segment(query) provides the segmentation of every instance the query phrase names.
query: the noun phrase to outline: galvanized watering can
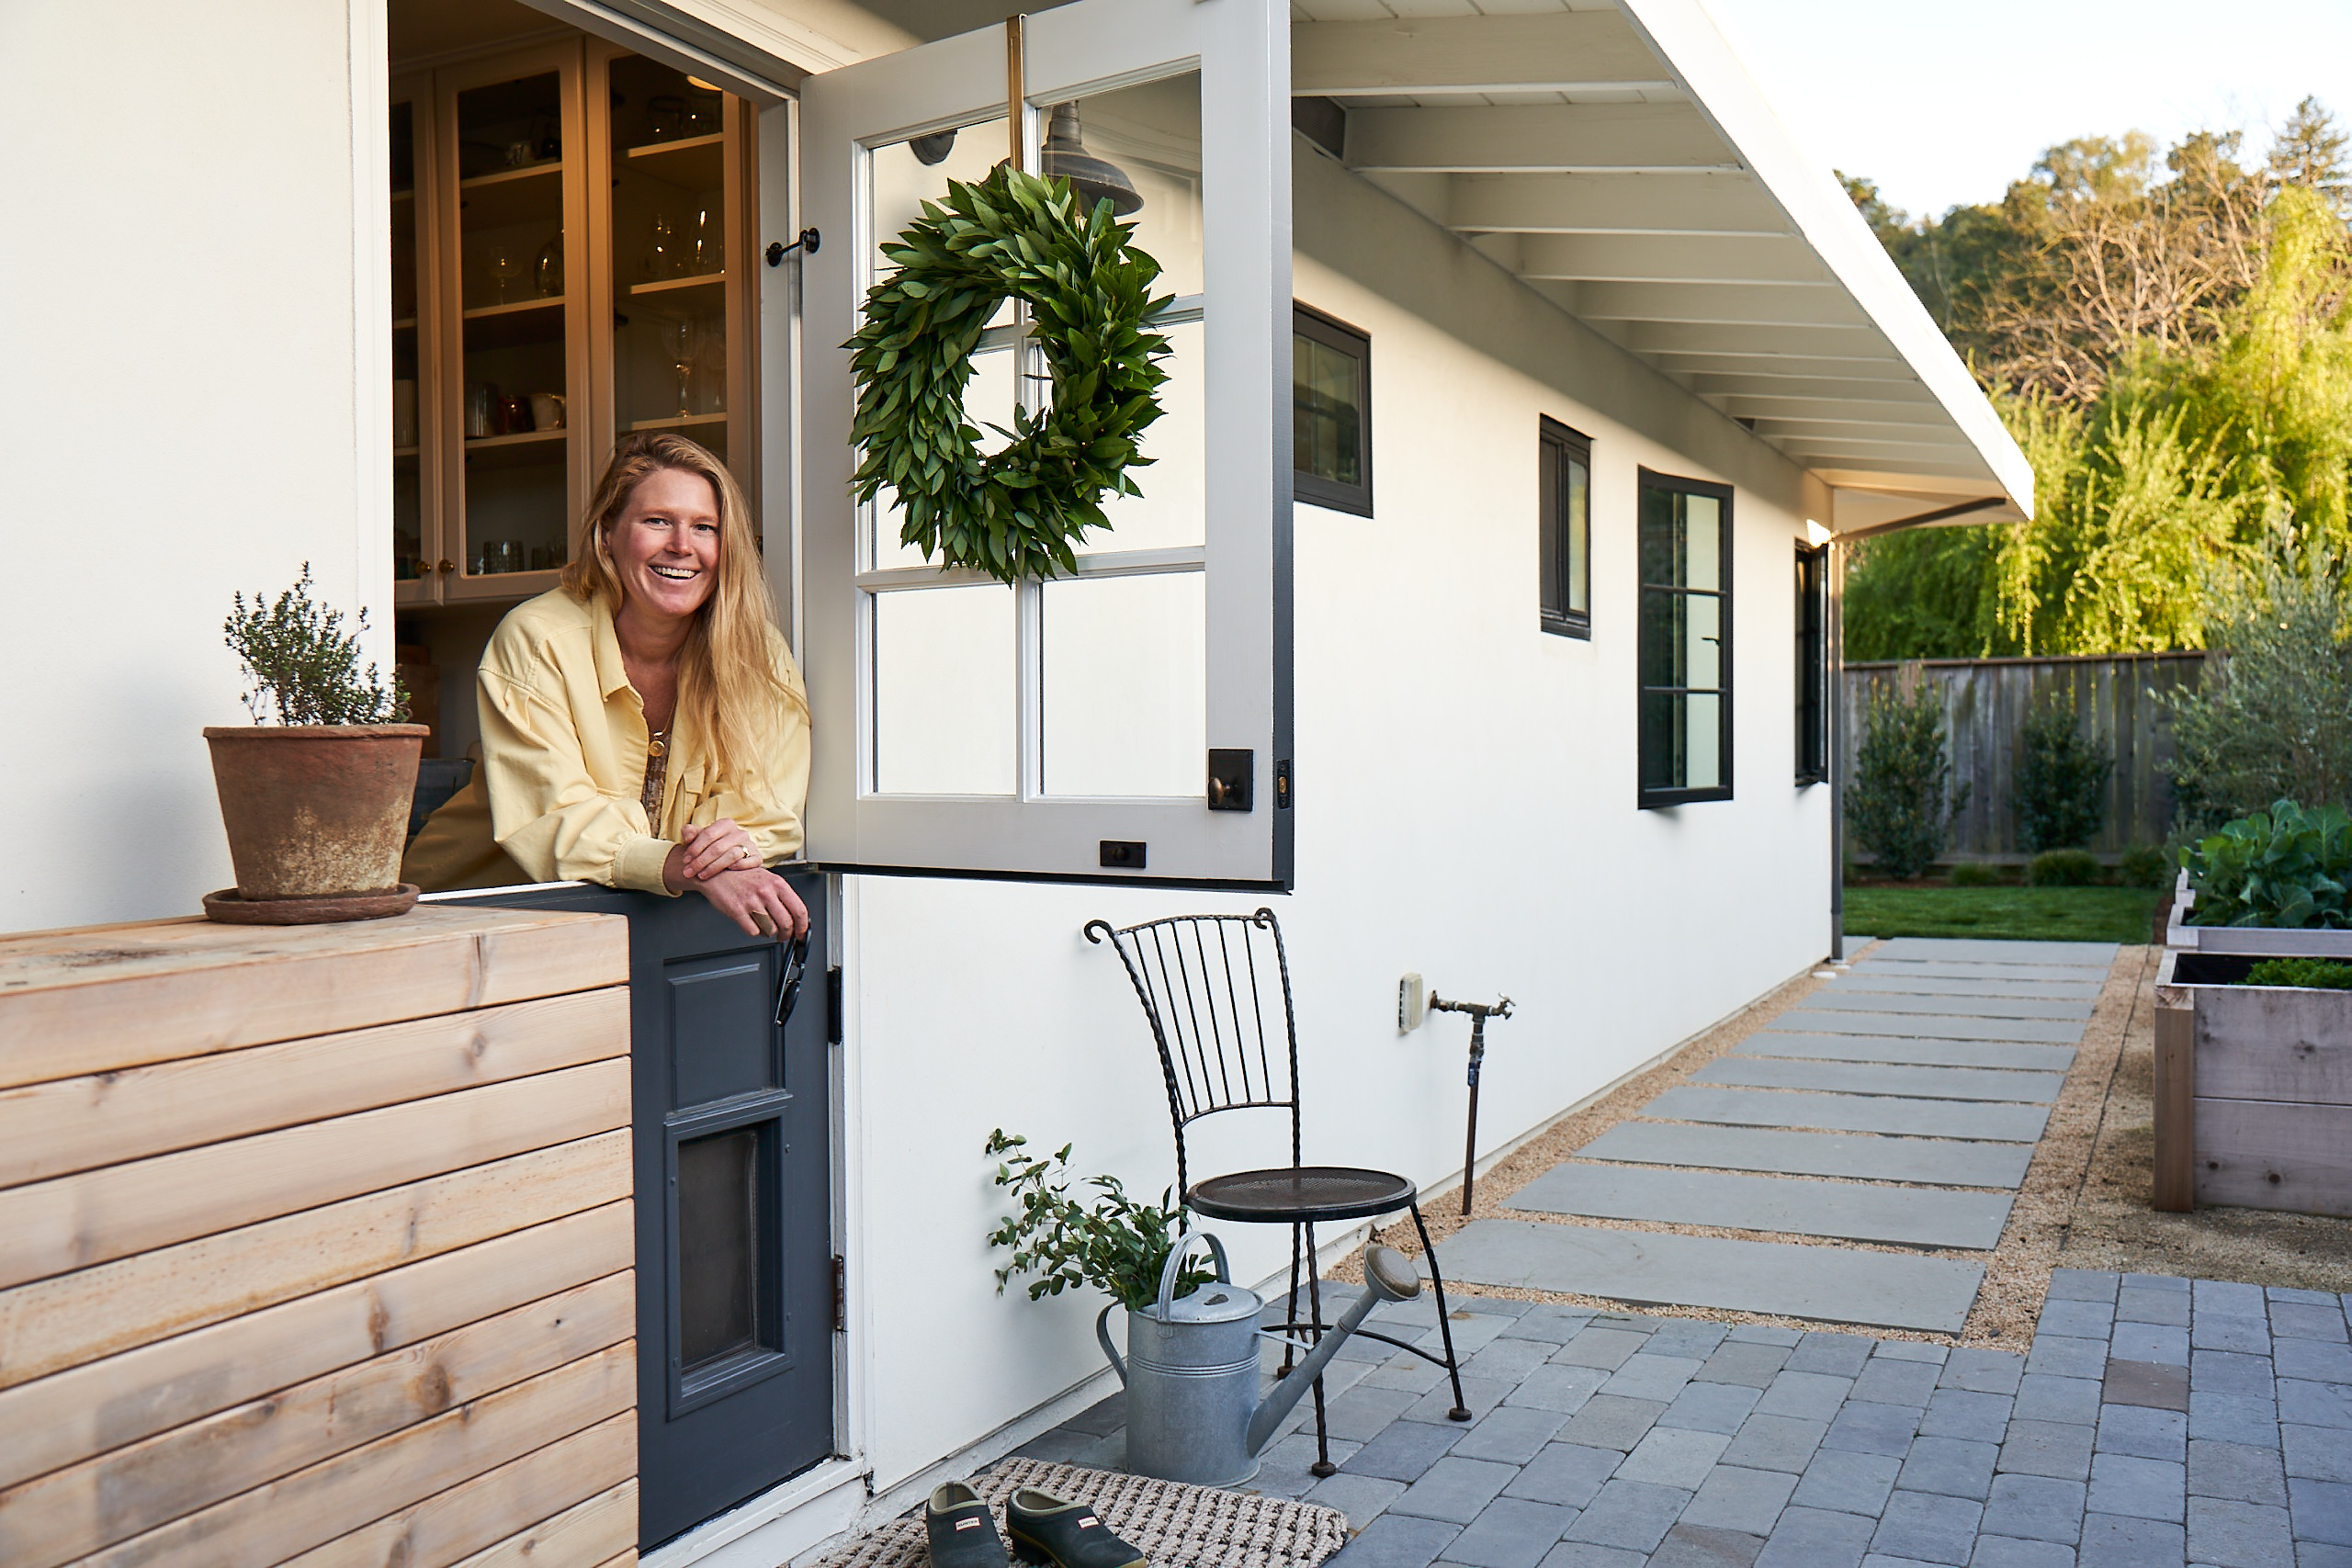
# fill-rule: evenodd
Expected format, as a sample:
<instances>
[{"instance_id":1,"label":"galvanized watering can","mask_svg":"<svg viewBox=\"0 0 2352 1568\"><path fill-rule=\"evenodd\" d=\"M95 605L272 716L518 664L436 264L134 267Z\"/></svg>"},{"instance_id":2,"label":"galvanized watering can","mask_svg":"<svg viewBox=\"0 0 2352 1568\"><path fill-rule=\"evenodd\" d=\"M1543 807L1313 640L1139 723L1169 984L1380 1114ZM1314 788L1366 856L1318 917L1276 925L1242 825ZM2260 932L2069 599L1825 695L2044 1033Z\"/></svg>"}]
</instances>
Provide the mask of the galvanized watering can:
<instances>
[{"instance_id":1,"label":"galvanized watering can","mask_svg":"<svg viewBox=\"0 0 2352 1568\"><path fill-rule=\"evenodd\" d=\"M1250 1480L1259 1468L1257 1456L1341 1345L1378 1303L1413 1299L1421 1290L1419 1272L1406 1256L1384 1246L1366 1249L1366 1289L1295 1368L1260 1403L1259 1316L1264 1303L1258 1293L1233 1284L1223 1247L1212 1234L1181 1239L1170 1255L1152 1309L1127 1314L1128 1354L1123 1359L1108 1335L1107 1321L1115 1303L1098 1314L1096 1337L1126 1388L1127 1470L1135 1475L1227 1487ZM1170 1298L1182 1262L1195 1239L1204 1242L1216 1259L1216 1280L1179 1301Z\"/></svg>"}]
</instances>

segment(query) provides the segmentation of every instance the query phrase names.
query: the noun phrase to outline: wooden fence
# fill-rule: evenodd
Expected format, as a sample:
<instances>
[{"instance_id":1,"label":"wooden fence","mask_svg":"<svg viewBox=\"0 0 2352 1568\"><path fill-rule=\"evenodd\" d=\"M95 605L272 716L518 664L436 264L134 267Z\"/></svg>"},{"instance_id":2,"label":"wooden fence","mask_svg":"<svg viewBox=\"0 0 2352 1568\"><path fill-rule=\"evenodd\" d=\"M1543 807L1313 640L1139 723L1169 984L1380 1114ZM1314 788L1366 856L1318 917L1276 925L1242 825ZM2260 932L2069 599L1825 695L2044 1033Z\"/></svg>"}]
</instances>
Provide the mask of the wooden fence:
<instances>
[{"instance_id":1,"label":"wooden fence","mask_svg":"<svg viewBox=\"0 0 2352 1568\"><path fill-rule=\"evenodd\" d=\"M2025 858L2010 798L2023 726L2035 703L2061 694L2071 700L2083 731L2113 756L2104 824L2090 848L2105 856L2162 841L2170 827L2174 796L2161 766L2173 756L2171 714L2158 695L2198 682L2203 654L2183 652L2150 655L1848 663L1842 694L1847 729L1846 779L1849 788L1870 705L1879 696L1926 687L1942 703L1953 786L1969 785L1968 804L1952 820L1947 858L2008 862Z\"/></svg>"}]
</instances>

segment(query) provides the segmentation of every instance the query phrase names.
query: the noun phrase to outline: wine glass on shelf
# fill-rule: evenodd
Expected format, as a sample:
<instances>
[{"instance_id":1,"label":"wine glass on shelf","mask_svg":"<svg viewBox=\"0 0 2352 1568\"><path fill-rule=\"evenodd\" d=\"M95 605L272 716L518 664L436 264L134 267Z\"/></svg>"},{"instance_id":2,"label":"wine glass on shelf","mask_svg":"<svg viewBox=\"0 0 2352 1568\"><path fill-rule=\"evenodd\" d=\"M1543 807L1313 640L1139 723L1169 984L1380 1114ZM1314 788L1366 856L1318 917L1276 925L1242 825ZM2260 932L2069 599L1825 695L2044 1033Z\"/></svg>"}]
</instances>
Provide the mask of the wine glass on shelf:
<instances>
[{"instance_id":1,"label":"wine glass on shelf","mask_svg":"<svg viewBox=\"0 0 2352 1568\"><path fill-rule=\"evenodd\" d=\"M686 318L680 317L665 321L663 328L663 341L670 353L677 380L677 414L682 420L690 414L689 400L694 363L694 338L692 321Z\"/></svg>"},{"instance_id":2,"label":"wine glass on shelf","mask_svg":"<svg viewBox=\"0 0 2352 1568\"><path fill-rule=\"evenodd\" d=\"M497 285L497 303L503 305L509 302L509 295L512 285L522 277L526 268L519 250L512 243L501 242L494 246L487 265L491 274Z\"/></svg>"}]
</instances>

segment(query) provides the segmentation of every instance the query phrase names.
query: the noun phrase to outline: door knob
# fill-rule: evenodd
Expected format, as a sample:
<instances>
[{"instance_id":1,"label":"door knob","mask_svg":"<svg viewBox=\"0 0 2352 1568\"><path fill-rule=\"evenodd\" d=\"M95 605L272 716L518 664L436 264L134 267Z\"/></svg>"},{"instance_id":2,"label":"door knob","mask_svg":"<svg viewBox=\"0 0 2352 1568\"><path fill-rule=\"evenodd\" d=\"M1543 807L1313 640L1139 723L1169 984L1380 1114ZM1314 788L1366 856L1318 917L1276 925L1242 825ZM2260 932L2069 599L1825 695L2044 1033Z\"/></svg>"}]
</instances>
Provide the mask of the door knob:
<instances>
[{"instance_id":1,"label":"door knob","mask_svg":"<svg viewBox=\"0 0 2352 1568\"><path fill-rule=\"evenodd\" d=\"M442 558L436 564L436 571L446 574L456 570L456 563L447 558Z\"/></svg>"}]
</instances>

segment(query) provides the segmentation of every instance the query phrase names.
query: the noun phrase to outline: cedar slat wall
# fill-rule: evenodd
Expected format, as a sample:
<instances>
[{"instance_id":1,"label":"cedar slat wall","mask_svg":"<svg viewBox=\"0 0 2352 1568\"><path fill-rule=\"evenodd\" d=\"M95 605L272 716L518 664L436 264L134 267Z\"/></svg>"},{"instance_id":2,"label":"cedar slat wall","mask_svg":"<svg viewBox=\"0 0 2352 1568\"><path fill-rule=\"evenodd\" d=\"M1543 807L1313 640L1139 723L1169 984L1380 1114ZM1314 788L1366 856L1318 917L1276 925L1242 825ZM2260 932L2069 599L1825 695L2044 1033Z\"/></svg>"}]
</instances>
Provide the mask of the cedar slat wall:
<instances>
[{"instance_id":1,"label":"cedar slat wall","mask_svg":"<svg viewBox=\"0 0 2352 1568\"><path fill-rule=\"evenodd\" d=\"M627 924L611 917L423 908L393 920L271 931L183 920L0 938L0 1561L14 1568L300 1563L309 1568L636 1562L637 1505Z\"/></svg>"}]
</instances>

